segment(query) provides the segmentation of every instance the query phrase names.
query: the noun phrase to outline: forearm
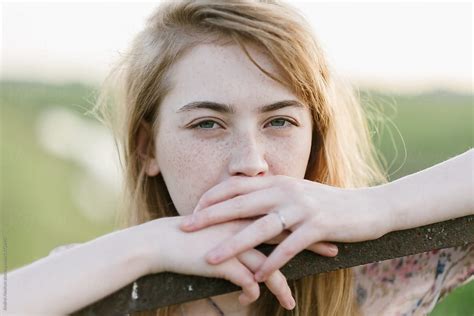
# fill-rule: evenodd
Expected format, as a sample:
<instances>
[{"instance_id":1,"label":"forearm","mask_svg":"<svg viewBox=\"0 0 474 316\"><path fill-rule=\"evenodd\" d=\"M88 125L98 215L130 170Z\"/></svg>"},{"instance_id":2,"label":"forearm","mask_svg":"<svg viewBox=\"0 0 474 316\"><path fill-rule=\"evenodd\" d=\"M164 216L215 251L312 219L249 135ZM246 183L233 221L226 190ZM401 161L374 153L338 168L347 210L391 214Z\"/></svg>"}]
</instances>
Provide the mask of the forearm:
<instances>
[{"instance_id":1,"label":"forearm","mask_svg":"<svg viewBox=\"0 0 474 316\"><path fill-rule=\"evenodd\" d=\"M38 314L69 314L102 298L128 284L148 272L145 262L140 237L132 228L111 233L59 253L46 257L6 274L7 280L7 291L6 295L7 311L14 312L28 312Z\"/></svg>"},{"instance_id":2,"label":"forearm","mask_svg":"<svg viewBox=\"0 0 474 316\"><path fill-rule=\"evenodd\" d=\"M472 149L464 153L441 163L416 173L409 175L387 184L382 185L377 188L385 206L387 218L390 222L388 231L402 230L464 216L474 214L473 175L474 152Z\"/></svg>"}]
</instances>

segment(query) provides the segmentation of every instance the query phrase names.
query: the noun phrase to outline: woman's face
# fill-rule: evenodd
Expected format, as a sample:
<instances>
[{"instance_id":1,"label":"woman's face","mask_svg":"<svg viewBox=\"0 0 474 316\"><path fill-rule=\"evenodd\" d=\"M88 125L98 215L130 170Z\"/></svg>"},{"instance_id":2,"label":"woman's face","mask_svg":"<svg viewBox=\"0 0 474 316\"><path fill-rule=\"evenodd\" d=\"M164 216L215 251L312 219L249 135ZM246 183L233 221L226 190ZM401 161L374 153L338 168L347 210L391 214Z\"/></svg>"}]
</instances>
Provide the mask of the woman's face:
<instances>
[{"instance_id":1,"label":"woman's face","mask_svg":"<svg viewBox=\"0 0 474 316\"><path fill-rule=\"evenodd\" d=\"M248 177L282 175L298 178L304 177L311 149L312 123L310 112L289 89L267 77L250 61L238 45L201 44L191 50L172 66L170 74L172 89L163 100L159 110L157 135L155 135L155 158L151 159L147 169L147 175L153 176L161 172L174 204L179 214L184 215L191 213L202 195L210 188L233 176L244 176ZM278 74L278 70L257 46L248 45L249 52L259 65L272 74Z\"/></svg>"}]
</instances>

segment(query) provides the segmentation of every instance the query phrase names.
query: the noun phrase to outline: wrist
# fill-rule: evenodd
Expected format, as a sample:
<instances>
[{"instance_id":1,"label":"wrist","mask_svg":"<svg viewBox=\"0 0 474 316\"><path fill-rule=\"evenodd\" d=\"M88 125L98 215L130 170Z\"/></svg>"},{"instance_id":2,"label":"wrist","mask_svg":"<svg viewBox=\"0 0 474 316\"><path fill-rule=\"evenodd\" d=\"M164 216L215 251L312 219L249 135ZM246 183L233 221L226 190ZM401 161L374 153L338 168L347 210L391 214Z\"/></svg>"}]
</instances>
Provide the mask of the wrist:
<instances>
[{"instance_id":1,"label":"wrist","mask_svg":"<svg viewBox=\"0 0 474 316\"><path fill-rule=\"evenodd\" d=\"M159 238L153 238L153 236L150 232L152 227L150 227L152 222L156 223L157 220L145 223L127 228L126 229L130 244L128 256L140 267L141 276L159 272L161 267L157 267L155 258L157 254L162 252L159 249ZM156 224L152 228L158 229Z\"/></svg>"},{"instance_id":2,"label":"wrist","mask_svg":"<svg viewBox=\"0 0 474 316\"><path fill-rule=\"evenodd\" d=\"M378 238L394 230L396 226L394 221L395 217L394 205L390 199L387 184L383 184L381 185L364 188L368 197L369 202L368 203L371 207L371 212L375 213L376 220L376 224L377 238Z\"/></svg>"},{"instance_id":3,"label":"wrist","mask_svg":"<svg viewBox=\"0 0 474 316\"><path fill-rule=\"evenodd\" d=\"M135 243L139 249L138 254L144 264L146 272L145 274L153 274L166 271L167 264L166 262L168 251L165 249L167 237L173 233L168 230L177 224L172 222L176 217L165 217L156 219L147 222L133 227L135 231Z\"/></svg>"}]
</instances>

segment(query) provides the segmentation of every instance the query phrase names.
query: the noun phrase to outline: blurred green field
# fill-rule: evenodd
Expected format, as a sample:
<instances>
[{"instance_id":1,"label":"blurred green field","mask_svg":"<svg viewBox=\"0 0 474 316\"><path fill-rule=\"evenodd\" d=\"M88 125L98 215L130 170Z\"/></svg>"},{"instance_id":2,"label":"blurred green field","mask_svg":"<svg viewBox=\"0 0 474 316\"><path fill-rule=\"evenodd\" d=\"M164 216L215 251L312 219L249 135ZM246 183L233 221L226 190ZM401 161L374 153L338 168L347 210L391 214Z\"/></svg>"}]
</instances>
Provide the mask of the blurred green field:
<instances>
[{"instance_id":1,"label":"blurred green field","mask_svg":"<svg viewBox=\"0 0 474 316\"><path fill-rule=\"evenodd\" d=\"M55 85L31 82L16 82L2 81L1 92L1 183L2 235L6 238L8 271L24 265L47 255L52 248L63 244L87 241L113 230L113 221L93 221L82 212L71 196L72 184L85 172L77 162L58 157L45 150L37 139L37 121L40 114L48 108L65 108L74 112L86 120L93 120L83 115L94 100L94 87L77 84ZM374 138L389 165L390 180L421 170L468 150L473 144L473 96L453 94L441 91L420 95L383 95L366 91L361 93L363 103L374 105L387 116L389 124L378 128ZM473 315L474 305L474 281L467 285L457 289L442 302L437 307L431 315Z\"/></svg>"}]
</instances>

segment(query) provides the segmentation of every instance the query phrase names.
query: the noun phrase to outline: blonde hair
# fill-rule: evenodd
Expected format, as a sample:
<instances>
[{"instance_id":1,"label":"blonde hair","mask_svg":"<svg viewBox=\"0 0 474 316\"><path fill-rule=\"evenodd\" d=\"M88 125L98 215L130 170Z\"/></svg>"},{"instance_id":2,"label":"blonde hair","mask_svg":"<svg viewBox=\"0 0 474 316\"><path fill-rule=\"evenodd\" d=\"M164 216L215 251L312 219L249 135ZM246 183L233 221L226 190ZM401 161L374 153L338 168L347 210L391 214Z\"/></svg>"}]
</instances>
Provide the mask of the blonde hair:
<instances>
[{"instance_id":1,"label":"blonde hair","mask_svg":"<svg viewBox=\"0 0 474 316\"><path fill-rule=\"evenodd\" d=\"M117 145L125 174L125 197L123 208L122 226L126 227L140 224L156 218L178 215L161 175L154 177L147 177L137 146L137 136L141 123L146 120L156 132L157 113L161 101L171 87L167 75L174 62L188 50L203 42L229 42L238 44L257 67L269 77L290 88L311 110L313 121L313 141L305 179L340 187L362 187L386 182L386 177L381 168L370 136L367 118L352 89L336 78L329 68L321 48L318 44L309 25L298 11L288 5L275 0L243 0L211 1L182 0L162 3L148 20L145 28L135 38L128 52L122 56L105 81L95 108L101 115L100 119L115 131ZM341 269L289 282L297 304L293 311L284 310L269 290L264 290L260 298L253 304L252 309L257 315L357 315L358 310L353 289L352 269ZM254 43L265 49L275 64L282 69L284 81L268 72L255 62L245 47L245 43ZM135 315L171 315L179 305L175 305L148 312L140 312ZM153 141L148 147L152 153Z\"/></svg>"}]
</instances>

